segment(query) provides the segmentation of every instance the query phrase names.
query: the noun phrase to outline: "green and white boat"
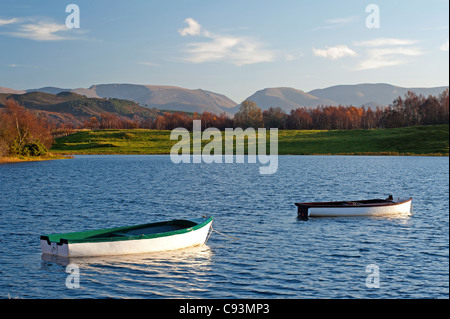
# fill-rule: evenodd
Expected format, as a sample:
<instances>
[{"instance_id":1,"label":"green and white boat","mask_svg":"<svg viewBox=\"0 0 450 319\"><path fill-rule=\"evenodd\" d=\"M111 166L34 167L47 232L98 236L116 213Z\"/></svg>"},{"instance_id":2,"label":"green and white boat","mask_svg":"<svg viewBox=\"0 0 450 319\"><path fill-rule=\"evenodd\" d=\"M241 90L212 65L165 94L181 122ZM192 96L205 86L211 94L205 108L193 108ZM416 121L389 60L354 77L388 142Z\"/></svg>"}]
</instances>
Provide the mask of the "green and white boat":
<instances>
[{"instance_id":1,"label":"green and white boat","mask_svg":"<svg viewBox=\"0 0 450 319\"><path fill-rule=\"evenodd\" d=\"M42 253L56 256L69 257L84 257L114 255L134 254L161 251L174 250L194 246L200 246L206 243L213 219L213 217L205 216L200 218L180 220L175 220L130 226L66 233L46 235L41 235L40 240Z\"/></svg>"}]
</instances>

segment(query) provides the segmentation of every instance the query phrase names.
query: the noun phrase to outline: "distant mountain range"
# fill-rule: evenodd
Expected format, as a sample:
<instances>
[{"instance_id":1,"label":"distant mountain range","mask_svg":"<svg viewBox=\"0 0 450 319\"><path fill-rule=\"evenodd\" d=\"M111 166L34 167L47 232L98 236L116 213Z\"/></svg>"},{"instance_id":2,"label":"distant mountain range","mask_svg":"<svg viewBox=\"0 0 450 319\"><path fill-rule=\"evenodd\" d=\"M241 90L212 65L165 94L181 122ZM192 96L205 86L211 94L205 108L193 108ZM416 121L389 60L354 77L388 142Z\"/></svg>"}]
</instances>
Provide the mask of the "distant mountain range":
<instances>
[{"instance_id":1,"label":"distant mountain range","mask_svg":"<svg viewBox=\"0 0 450 319\"><path fill-rule=\"evenodd\" d=\"M155 108L163 110L175 110L189 112L202 112L206 111L217 114L223 113L234 114L239 110L239 104L224 95L200 89L193 90L174 86L141 85L135 84L100 84L86 88L66 89L54 87L45 87L37 89L23 90L17 90L0 87L0 93L24 94L37 91L52 94L57 94L63 92L71 92L91 98L113 98L129 100L137 103L141 106L148 108ZM322 105L351 105L359 107L363 105L367 107L384 106L391 104L398 96L402 96L409 91L426 96L431 95L437 96L449 87L447 86L427 88L405 88L383 83L372 84L339 85L321 89L317 89L307 92L298 89L286 87L266 88L255 93L247 98L253 101L263 110L273 107L280 107L286 112L299 107L313 108Z\"/></svg>"}]
</instances>

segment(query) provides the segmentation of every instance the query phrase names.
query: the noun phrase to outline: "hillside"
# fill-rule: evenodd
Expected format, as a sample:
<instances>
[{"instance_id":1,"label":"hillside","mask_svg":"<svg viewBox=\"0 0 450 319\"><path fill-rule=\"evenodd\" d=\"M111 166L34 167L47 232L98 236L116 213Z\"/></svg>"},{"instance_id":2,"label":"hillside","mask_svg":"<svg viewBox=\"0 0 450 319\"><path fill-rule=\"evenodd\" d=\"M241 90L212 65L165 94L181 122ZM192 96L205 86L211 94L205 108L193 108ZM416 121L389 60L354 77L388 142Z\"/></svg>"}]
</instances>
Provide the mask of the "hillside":
<instances>
[{"instance_id":1,"label":"hillside","mask_svg":"<svg viewBox=\"0 0 450 319\"><path fill-rule=\"evenodd\" d=\"M53 122L60 123L75 123L78 121L82 121L93 116L99 117L103 113L108 113L131 118L136 115L142 117L143 119L152 118L162 114L160 111L143 107L134 102L128 100L118 99L91 98L71 92L62 92L57 94L53 94L40 92L31 92L23 94L0 94L0 107L4 107L6 99L14 99L27 108L34 110L41 115L53 119Z\"/></svg>"},{"instance_id":2,"label":"hillside","mask_svg":"<svg viewBox=\"0 0 450 319\"><path fill-rule=\"evenodd\" d=\"M27 92L22 90L17 90L9 88L4 87L0 87L0 94L4 93L17 94L22 94Z\"/></svg>"},{"instance_id":3,"label":"hillside","mask_svg":"<svg viewBox=\"0 0 450 319\"><path fill-rule=\"evenodd\" d=\"M216 114L222 114L238 104L224 95L200 89L194 90L172 86L145 85L129 84L100 84L94 85L87 89L79 88L71 90L52 87L46 87L38 89L28 90L28 92L32 92L37 91L56 94L60 92L69 91L89 97L98 98L114 98L130 100L135 102L142 106L164 110L175 110L189 112L210 112Z\"/></svg>"},{"instance_id":4,"label":"hillside","mask_svg":"<svg viewBox=\"0 0 450 319\"><path fill-rule=\"evenodd\" d=\"M309 93L319 98L324 98L332 100L339 104L344 105L363 106L361 105L372 106L386 106L392 104L393 101L400 96L403 97L408 91L412 91L418 95L423 94L426 98L430 95L437 96L443 92L448 87L418 88L405 88L388 84L380 83L376 84L339 85L321 89L311 90Z\"/></svg>"},{"instance_id":5,"label":"hillside","mask_svg":"<svg viewBox=\"0 0 450 319\"><path fill-rule=\"evenodd\" d=\"M337 103L325 98L319 98L303 91L292 88L282 87L278 88L268 88L258 91L247 99L254 101L263 111L268 109L271 107L279 107L283 110L288 113L293 109L301 107L314 108L320 105L337 105Z\"/></svg>"}]
</instances>

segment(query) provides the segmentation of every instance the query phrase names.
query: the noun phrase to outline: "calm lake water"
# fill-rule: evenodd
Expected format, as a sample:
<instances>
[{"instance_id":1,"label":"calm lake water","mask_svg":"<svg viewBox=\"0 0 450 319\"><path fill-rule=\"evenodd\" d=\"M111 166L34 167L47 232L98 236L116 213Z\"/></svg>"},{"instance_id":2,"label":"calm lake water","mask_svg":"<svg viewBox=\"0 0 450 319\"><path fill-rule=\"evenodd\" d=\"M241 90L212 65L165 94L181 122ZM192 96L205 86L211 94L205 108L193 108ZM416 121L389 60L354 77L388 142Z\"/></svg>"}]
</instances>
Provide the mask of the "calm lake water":
<instances>
[{"instance_id":1,"label":"calm lake water","mask_svg":"<svg viewBox=\"0 0 450 319\"><path fill-rule=\"evenodd\" d=\"M0 298L300 298L449 298L449 157L428 157L284 156L279 156L278 173L271 175L259 175L259 164L173 164L168 156L78 156L73 159L0 165ZM213 214L215 230L239 239L233 239L213 232L206 246L170 252L113 257L74 259L67 261L42 259L38 237L44 233L75 231L135 224ZM317 218L306 221L298 220L295 202L303 201L384 198L390 194L400 197L413 197L413 216L390 218ZM65 267L68 262L79 266L80 288L68 289L65 284L68 274ZM367 288L368 265L376 265L379 270L379 288Z\"/></svg>"}]
</instances>

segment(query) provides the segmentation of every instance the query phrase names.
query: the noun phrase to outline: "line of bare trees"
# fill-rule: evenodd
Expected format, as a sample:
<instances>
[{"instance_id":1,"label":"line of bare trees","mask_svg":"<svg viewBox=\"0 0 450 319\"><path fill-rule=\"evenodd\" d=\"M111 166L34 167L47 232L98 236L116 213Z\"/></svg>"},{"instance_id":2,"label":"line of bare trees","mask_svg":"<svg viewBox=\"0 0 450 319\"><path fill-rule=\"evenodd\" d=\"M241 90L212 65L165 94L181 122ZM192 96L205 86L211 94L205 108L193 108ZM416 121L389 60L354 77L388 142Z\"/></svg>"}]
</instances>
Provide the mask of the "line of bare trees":
<instances>
[{"instance_id":1,"label":"line of bare trees","mask_svg":"<svg viewBox=\"0 0 450 319\"><path fill-rule=\"evenodd\" d=\"M284 129L361 129L390 128L419 125L440 124L449 124L449 93L448 88L437 97L433 96L424 97L423 95L417 95L413 92L408 92L403 99L401 96L394 100L392 105L385 107L367 108L363 107L359 108L352 106L321 106L314 109L300 108L294 109L288 114L284 113L280 108L272 108L262 113L265 127L276 127Z\"/></svg>"},{"instance_id":2,"label":"line of bare trees","mask_svg":"<svg viewBox=\"0 0 450 319\"><path fill-rule=\"evenodd\" d=\"M130 129L137 128L163 130L171 130L178 127L183 127L191 130L192 126L193 120L202 120L202 128L215 127L223 130L228 127L233 127L234 121L225 114L217 115L208 112L204 112L200 114L194 113L189 115L183 112L168 112L154 118L143 118L139 116L135 116L132 118L128 118L123 116L119 116L109 113L102 113L99 117L93 116L77 126L71 126L68 128L103 129Z\"/></svg>"},{"instance_id":3,"label":"line of bare trees","mask_svg":"<svg viewBox=\"0 0 450 319\"><path fill-rule=\"evenodd\" d=\"M164 130L171 130L178 127L192 129L192 120L201 120L203 129L214 127L222 130L228 127L256 128L260 127L286 129L345 129L368 129L401 127L418 125L449 124L449 93L448 88L438 96L429 96L417 95L413 92L409 92L403 97L399 97L393 101L393 104L387 107L377 107L373 109L369 107L340 106L319 106L315 108L299 108L291 110L288 114L278 107L272 107L268 110L262 111L253 101L247 100L242 103L239 110L233 118L228 117L225 113L218 115L207 112L200 114L196 113L189 115L182 112L166 113L155 118L142 119L137 116L131 119L106 113L101 114L99 118L93 117L83 123L82 127L91 129L130 128L140 128Z\"/></svg>"}]
</instances>

